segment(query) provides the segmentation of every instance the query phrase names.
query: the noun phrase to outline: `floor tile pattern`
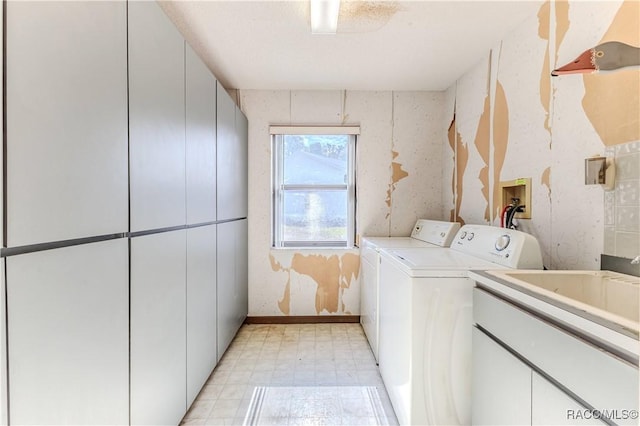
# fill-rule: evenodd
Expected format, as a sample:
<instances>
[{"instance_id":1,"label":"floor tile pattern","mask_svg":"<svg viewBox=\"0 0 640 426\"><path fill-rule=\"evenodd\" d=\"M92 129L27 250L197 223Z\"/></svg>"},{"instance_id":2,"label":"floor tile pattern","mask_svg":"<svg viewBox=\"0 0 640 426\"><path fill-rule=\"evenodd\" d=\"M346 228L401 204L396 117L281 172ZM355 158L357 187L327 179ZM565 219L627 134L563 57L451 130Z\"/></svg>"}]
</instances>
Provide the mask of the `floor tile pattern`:
<instances>
[{"instance_id":1,"label":"floor tile pattern","mask_svg":"<svg viewBox=\"0 0 640 426\"><path fill-rule=\"evenodd\" d=\"M392 425L397 423L373 356L360 324L290 324L284 325L243 325L182 422L183 425Z\"/></svg>"}]
</instances>

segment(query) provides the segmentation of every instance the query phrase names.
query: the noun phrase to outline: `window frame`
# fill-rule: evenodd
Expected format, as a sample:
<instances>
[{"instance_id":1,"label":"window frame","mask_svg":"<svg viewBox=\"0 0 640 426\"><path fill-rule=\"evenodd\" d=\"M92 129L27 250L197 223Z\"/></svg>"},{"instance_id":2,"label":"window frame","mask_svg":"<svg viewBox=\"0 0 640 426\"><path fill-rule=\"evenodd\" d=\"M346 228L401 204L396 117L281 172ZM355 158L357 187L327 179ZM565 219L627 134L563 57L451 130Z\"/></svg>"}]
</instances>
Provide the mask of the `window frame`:
<instances>
[{"instance_id":1,"label":"window frame","mask_svg":"<svg viewBox=\"0 0 640 426\"><path fill-rule=\"evenodd\" d=\"M357 137L360 132L359 126L270 126L272 171L271 176L271 187L272 191L271 204L272 227L271 232L271 244L273 248L332 248L349 249L355 247L356 223L356 151ZM284 216L284 194L288 191L306 191L313 192L336 191L347 191L347 240L313 241L285 240L283 228ZM284 184L283 170L284 166L284 137L292 135L344 135L349 137L347 152L347 182L343 184Z\"/></svg>"}]
</instances>

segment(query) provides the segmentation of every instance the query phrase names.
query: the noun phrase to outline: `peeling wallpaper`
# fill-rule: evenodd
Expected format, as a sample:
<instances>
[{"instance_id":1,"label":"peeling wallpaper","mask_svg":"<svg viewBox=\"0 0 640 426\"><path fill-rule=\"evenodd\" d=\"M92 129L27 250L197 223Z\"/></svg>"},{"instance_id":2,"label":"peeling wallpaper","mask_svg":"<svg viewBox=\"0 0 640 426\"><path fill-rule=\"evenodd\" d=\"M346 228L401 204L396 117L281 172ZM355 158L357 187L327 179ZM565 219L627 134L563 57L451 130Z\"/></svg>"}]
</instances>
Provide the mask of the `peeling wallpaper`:
<instances>
[{"instance_id":1,"label":"peeling wallpaper","mask_svg":"<svg viewBox=\"0 0 640 426\"><path fill-rule=\"evenodd\" d=\"M357 141L356 177L357 183L357 234L375 236L408 235L417 218L442 219L442 141L446 139L446 128L441 125L444 119L445 93L422 92L300 91L274 91L240 90L239 98L249 123L249 316L360 315L360 291L359 280L360 258L358 249L271 249L271 161L269 124L316 125L360 124L361 133Z\"/></svg>"},{"instance_id":2,"label":"peeling wallpaper","mask_svg":"<svg viewBox=\"0 0 640 426\"><path fill-rule=\"evenodd\" d=\"M519 220L519 228L536 236L542 245L544 265L551 269L599 269L600 253L631 253L638 248L640 221L637 171L640 167L634 143L640 140L640 70L631 69L610 73L550 77L551 70L573 60L580 53L605 41L617 40L640 47L640 2L632 0L581 2L583 1L541 1L538 15L521 24L487 53L486 57L457 81L446 93L455 93L454 110L444 117L443 125L454 125L443 139L443 159L453 157L454 170L445 166L443 173L443 216L463 218L467 223L499 223L499 182L524 177L532 177L532 220ZM614 191L606 194L599 185L584 185L584 159L592 155L617 155L631 165Z\"/></svg>"},{"instance_id":3,"label":"peeling wallpaper","mask_svg":"<svg viewBox=\"0 0 640 426\"><path fill-rule=\"evenodd\" d=\"M608 74L550 76L551 70L573 60L579 53L604 41L618 40L640 47L640 2L634 1L541 1L539 13L519 25L444 92L280 91L241 90L236 94L249 121L249 316L359 314L359 250L277 250L271 249L270 124L361 125L357 148L357 234L376 236L407 235L417 218L450 219L466 223L499 224L500 203L499 182L524 177L532 177L532 220L519 220L519 228L536 236L542 247L544 265L551 269L599 269L600 253L634 253L640 241L639 162L637 147L640 141L639 72L636 68ZM615 189L606 193L599 185L584 185L584 159L599 153L618 156L625 171Z\"/></svg>"}]
</instances>

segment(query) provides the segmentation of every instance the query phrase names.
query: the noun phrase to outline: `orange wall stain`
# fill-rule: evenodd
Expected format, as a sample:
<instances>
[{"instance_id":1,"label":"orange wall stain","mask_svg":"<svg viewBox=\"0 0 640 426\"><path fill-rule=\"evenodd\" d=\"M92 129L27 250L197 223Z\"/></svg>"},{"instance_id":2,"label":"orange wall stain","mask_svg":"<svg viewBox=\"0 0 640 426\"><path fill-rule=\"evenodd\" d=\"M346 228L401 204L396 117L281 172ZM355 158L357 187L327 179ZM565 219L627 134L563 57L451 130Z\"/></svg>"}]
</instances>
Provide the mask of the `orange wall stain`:
<instances>
[{"instance_id":1,"label":"orange wall stain","mask_svg":"<svg viewBox=\"0 0 640 426\"><path fill-rule=\"evenodd\" d=\"M316 283L317 287L315 301L316 312L319 313L325 310L331 313L338 312L338 299L340 280L340 274L339 259L337 255L326 257L322 255L303 255L297 252L293 257L291 265L291 269L301 274L306 275L313 279Z\"/></svg>"},{"instance_id":2,"label":"orange wall stain","mask_svg":"<svg viewBox=\"0 0 640 426\"><path fill-rule=\"evenodd\" d=\"M275 272L281 271L286 272L288 276L282 299L277 302L280 310L284 315L290 315L290 283L291 279L290 268L286 268L281 265L275 258L271 253L269 258L272 270Z\"/></svg>"},{"instance_id":3,"label":"orange wall stain","mask_svg":"<svg viewBox=\"0 0 640 426\"><path fill-rule=\"evenodd\" d=\"M284 315L290 315L291 309L291 271L310 277L316 283L315 307L318 314L324 311L331 313L337 313L340 296L350 287L353 280L358 279L360 267L360 255L355 253L346 253L339 257L335 255L328 256L320 255L305 255L301 253L295 253L292 258L290 267L285 267L275 259L273 255L269 255L271 266L274 271L288 272L288 276L282 298L277 302L280 310ZM345 311L345 306L342 302L341 311L346 314L351 314Z\"/></svg>"},{"instance_id":4,"label":"orange wall stain","mask_svg":"<svg viewBox=\"0 0 640 426\"><path fill-rule=\"evenodd\" d=\"M566 0L555 0L555 16L556 24L555 33L556 55L554 64L554 68L558 65L557 62L559 48L565 36L568 31L570 26L569 11L569 2Z\"/></svg>"},{"instance_id":5,"label":"orange wall stain","mask_svg":"<svg viewBox=\"0 0 640 426\"><path fill-rule=\"evenodd\" d=\"M545 185L547 187L549 199L551 199L551 189L550 180L551 168L547 167L543 172L541 176L541 184Z\"/></svg>"},{"instance_id":6,"label":"orange wall stain","mask_svg":"<svg viewBox=\"0 0 640 426\"><path fill-rule=\"evenodd\" d=\"M493 198L493 203L496 217L498 217L503 206L499 206L500 200L500 185L499 185L501 173L505 160L508 143L509 125L509 112L505 93L501 83L497 80L494 109L493 136L494 153L493 170L494 177Z\"/></svg>"},{"instance_id":7,"label":"orange wall stain","mask_svg":"<svg viewBox=\"0 0 640 426\"><path fill-rule=\"evenodd\" d=\"M485 98L483 111L480 117L476 134L475 145L485 165L480 171L478 177L483 185L482 189L482 193L487 203L485 208L484 217L487 222L491 221L489 207L489 168L490 146L490 99L488 95Z\"/></svg>"},{"instance_id":8,"label":"orange wall stain","mask_svg":"<svg viewBox=\"0 0 640 426\"><path fill-rule=\"evenodd\" d=\"M465 222L460 215L460 211L462 202L464 184L464 176L468 161L469 155L469 150L467 144L465 144L456 128L456 174L457 178L456 183L455 199L456 201L455 216L455 221L459 222L464 225Z\"/></svg>"},{"instance_id":9,"label":"orange wall stain","mask_svg":"<svg viewBox=\"0 0 640 426\"><path fill-rule=\"evenodd\" d=\"M290 315L290 276L287 281L286 285L282 299L278 301L278 306L281 312L285 315Z\"/></svg>"},{"instance_id":10,"label":"orange wall stain","mask_svg":"<svg viewBox=\"0 0 640 426\"><path fill-rule=\"evenodd\" d=\"M583 74L585 90L582 105L587 117L606 146L616 145L640 139L640 75L637 69L627 69L604 74ZM620 41L640 48L640 3L636 0L626 0L622 4L610 26L600 43L608 41Z\"/></svg>"},{"instance_id":11,"label":"orange wall stain","mask_svg":"<svg viewBox=\"0 0 640 426\"><path fill-rule=\"evenodd\" d=\"M455 153L456 139L455 134L456 130L455 123L456 125L455 111L454 115L448 130L448 137L449 145L454 155L453 162L453 172L451 176L451 189L452 199L456 200L455 199L455 193L456 189L455 182L455 170L456 162ZM455 203L450 210L450 221L455 221L456 215Z\"/></svg>"},{"instance_id":12,"label":"orange wall stain","mask_svg":"<svg viewBox=\"0 0 640 426\"><path fill-rule=\"evenodd\" d=\"M541 71L540 84L540 100L545 112L545 119L544 126L547 131L550 131L550 115L551 93L551 70L549 62L549 43L550 9L550 2L546 1L541 7L538 13L538 34L540 38L547 41L547 46L544 57L543 66Z\"/></svg>"},{"instance_id":13,"label":"orange wall stain","mask_svg":"<svg viewBox=\"0 0 640 426\"><path fill-rule=\"evenodd\" d=\"M391 181L388 186L387 195L385 202L390 209L392 202L392 195L396 188L399 181L409 176L408 172L402 169L402 164L394 161L392 161L391 166ZM399 153L392 150L392 160L398 157ZM386 216L389 217L389 214Z\"/></svg>"}]
</instances>

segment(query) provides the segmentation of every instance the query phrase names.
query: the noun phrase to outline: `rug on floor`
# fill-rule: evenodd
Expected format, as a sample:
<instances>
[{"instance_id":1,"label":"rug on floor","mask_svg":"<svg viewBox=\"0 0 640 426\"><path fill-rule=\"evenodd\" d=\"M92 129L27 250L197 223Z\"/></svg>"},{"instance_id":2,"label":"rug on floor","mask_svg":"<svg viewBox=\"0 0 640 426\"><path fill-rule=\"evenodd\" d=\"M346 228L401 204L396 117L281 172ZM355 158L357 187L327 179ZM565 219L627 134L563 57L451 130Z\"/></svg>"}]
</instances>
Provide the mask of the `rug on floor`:
<instances>
[{"instance_id":1,"label":"rug on floor","mask_svg":"<svg viewBox=\"0 0 640 426\"><path fill-rule=\"evenodd\" d=\"M382 405L378 390L375 386L308 386L304 387L270 386L258 386L254 390L243 424L247 426L287 424L307 424L311 420L313 424L351 424L374 425L390 425Z\"/></svg>"}]
</instances>

